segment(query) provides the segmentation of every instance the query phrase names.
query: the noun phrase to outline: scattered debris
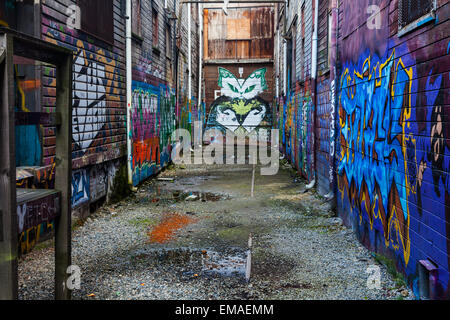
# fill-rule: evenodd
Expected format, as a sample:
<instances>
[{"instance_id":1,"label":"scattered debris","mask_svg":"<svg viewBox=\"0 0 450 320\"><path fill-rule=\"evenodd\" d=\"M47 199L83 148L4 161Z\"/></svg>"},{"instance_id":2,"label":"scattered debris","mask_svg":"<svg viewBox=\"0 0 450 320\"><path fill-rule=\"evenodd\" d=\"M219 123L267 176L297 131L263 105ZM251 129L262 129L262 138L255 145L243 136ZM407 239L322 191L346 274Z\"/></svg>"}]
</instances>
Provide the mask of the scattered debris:
<instances>
[{"instance_id":1,"label":"scattered debris","mask_svg":"<svg viewBox=\"0 0 450 320\"><path fill-rule=\"evenodd\" d=\"M190 195L184 199L186 200L184 201L195 201L199 199L198 195L190 194L192 195Z\"/></svg>"},{"instance_id":2,"label":"scattered debris","mask_svg":"<svg viewBox=\"0 0 450 320\"><path fill-rule=\"evenodd\" d=\"M309 190L313 189L314 185L315 187L315 181L316 183L315 179L313 180L312 180L310 184L306 185L305 188L304 193L308 192Z\"/></svg>"},{"instance_id":3,"label":"scattered debris","mask_svg":"<svg viewBox=\"0 0 450 320\"><path fill-rule=\"evenodd\" d=\"M290 283L282 285L282 288L291 289L291 288L298 289L312 289L312 285L307 283ZM324 287L326 287L326 284L324 284Z\"/></svg>"},{"instance_id":4,"label":"scattered debris","mask_svg":"<svg viewBox=\"0 0 450 320\"><path fill-rule=\"evenodd\" d=\"M172 178L168 178L158 177L157 180L160 181L172 182L176 179Z\"/></svg>"}]
</instances>

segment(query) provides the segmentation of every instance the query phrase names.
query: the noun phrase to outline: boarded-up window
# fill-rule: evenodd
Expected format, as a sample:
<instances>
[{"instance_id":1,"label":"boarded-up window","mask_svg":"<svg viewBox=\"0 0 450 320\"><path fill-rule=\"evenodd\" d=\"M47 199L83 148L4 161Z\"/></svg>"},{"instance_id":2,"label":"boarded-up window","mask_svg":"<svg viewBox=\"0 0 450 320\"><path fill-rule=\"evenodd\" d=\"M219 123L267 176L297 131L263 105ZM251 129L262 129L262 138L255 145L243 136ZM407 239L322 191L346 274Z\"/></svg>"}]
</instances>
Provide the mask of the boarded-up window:
<instances>
[{"instance_id":1,"label":"boarded-up window","mask_svg":"<svg viewBox=\"0 0 450 320\"><path fill-rule=\"evenodd\" d=\"M208 40L205 46L205 55L206 59L249 59L273 58L274 10L272 7L257 7L255 8L229 8L228 15L224 14L222 9L211 9L205 10L207 25L204 31Z\"/></svg>"},{"instance_id":2,"label":"boarded-up window","mask_svg":"<svg viewBox=\"0 0 450 320\"><path fill-rule=\"evenodd\" d=\"M399 0L399 6L398 10L399 14L399 28L402 28L418 19L432 11L434 7L434 0Z\"/></svg>"},{"instance_id":3,"label":"boarded-up window","mask_svg":"<svg viewBox=\"0 0 450 320\"><path fill-rule=\"evenodd\" d=\"M142 37L141 13L141 0L132 0L132 32L135 36Z\"/></svg>"},{"instance_id":4,"label":"boarded-up window","mask_svg":"<svg viewBox=\"0 0 450 320\"><path fill-rule=\"evenodd\" d=\"M95 37L99 38L112 44L114 41L114 32L113 1L109 0L77 0L77 3L81 11L81 30Z\"/></svg>"},{"instance_id":5,"label":"boarded-up window","mask_svg":"<svg viewBox=\"0 0 450 320\"><path fill-rule=\"evenodd\" d=\"M153 45L154 47L158 47L159 33L159 25L158 16L158 12L156 9L152 9L152 23L153 29L152 27L153 33Z\"/></svg>"}]
</instances>

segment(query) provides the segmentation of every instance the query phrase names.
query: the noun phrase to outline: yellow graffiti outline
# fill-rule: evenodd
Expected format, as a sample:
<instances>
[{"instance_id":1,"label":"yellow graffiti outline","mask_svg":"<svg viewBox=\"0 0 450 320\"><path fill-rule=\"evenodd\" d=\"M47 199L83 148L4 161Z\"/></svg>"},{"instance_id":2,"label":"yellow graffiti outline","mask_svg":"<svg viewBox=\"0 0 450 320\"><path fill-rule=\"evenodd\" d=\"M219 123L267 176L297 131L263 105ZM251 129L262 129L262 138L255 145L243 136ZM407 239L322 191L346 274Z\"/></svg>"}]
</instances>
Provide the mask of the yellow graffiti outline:
<instances>
[{"instance_id":1,"label":"yellow graffiti outline","mask_svg":"<svg viewBox=\"0 0 450 320\"><path fill-rule=\"evenodd\" d=\"M406 127L410 127L409 121L411 114L411 97L413 74L413 67L407 69L401 58L399 58L395 69L394 80L399 72L400 65L406 73L409 79L409 94L407 107L403 109L402 119L402 152L404 157L405 177L405 187L407 191L406 197L409 197L410 191L415 194L417 183L412 189L408 180L408 172L406 156L407 152L406 141L411 140L416 146L416 140L411 136L406 138ZM383 63L378 62L370 73L370 55L364 62L361 69L362 74L355 70L353 75L364 81L365 66L368 65L369 74L368 80L372 79L372 71L375 75L378 68L378 77L375 78L375 88L382 86L382 77L383 71L395 57L395 47L388 59ZM406 198L406 205L407 215L406 226L407 234L405 234L406 242L400 235L400 240L396 243L402 243L405 265L408 265L410 254L410 240L409 236L410 220L410 214L408 200ZM389 247L389 243L392 242L392 246L394 250L398 250L399 246L393 243L390 232L393 222L397 231L397 239L398 241L400 227L397 217L397 213L394 204L388 223L388 233L385 239L386 247ZM352 101L356 92L356 88L352 91L349 84L356 84L356 80L349 75L350 69L346 68L341 77L341 87L344 80L346 78L347 89L350 94ZM392 83L390 90L391 99L395 99L395 87L396 83ZM347 161L350 161L349 154L349 143L345 140L345 146L347 149ZM374 218L381 219L379 215L375 213L375 200L372 209ZM347 120L339 118L341 128L345 127ZM342 147L340 161L344 161L345 152ZM344 198L340 183L338 178L338 187L341 192L341 197ZM354 162L354 153L352 150L352 162ZM360 223L362 223L362 217L360 212ZM338 98L342 100L342 92ZM371 230L374 222L370 222ZM365 113L364 115L364 127L365 125ZM362 199L366 201L364 194ZM350 204L353 210L354 205ZM416 163L416 173L417 171L417 161ZM359 134L358 136L358 144L359 142Z\"/></svg>"},{"instance_id":2,"label":"yellow graffiti outline","mask_svg":"<svg viewBox=\"0 0 450 320\"><path fill-rule=\"evenodd\" d=\"M18 74L18 64L14 65L14 66L16 74L16 78L17 88L19 92L21 98L20 99L20 107L22 111L26 112L30 112L30 111L25 105L25 94L22 87L21 82L19 79Z\"/></svg>"}]
</instances>

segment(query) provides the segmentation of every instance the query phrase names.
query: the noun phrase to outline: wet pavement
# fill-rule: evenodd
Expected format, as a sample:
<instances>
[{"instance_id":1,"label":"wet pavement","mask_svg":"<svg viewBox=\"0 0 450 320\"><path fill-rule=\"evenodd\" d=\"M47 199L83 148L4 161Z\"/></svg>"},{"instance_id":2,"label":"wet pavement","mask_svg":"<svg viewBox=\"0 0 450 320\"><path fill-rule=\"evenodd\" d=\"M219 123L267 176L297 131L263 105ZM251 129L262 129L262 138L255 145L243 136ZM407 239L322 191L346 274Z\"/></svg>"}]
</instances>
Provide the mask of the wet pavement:
<instances>
[{"instance_id":1,"label":"wet pavement","mask_svg":"<svg viewBox=\"0 0 450 320\"><path fill-rule=\"evenodd\" d=\"M276 176L261 176L257 170L253 199L251 195L252 167L247 165L236 166L214 165L173 167L164 171L158 178L145 183L130 197L117 204L103 207L73 232L73 263L81 268L81 288L72 292L74 299L378 299L412 299L411 293L380 266L366 249L360 245L351 231L343 226L341 220L335 217L330 202L315 195L312 191L305 192L305 184L296 180L292 169L284 165ZM44 245L21 259L19 266L20 299L53 299L53 247ZM370 289L367 285L368 267L378 265L381 269L381 289ZM250 234L252 249L248 250Z\"/></svg>"}]
</instances>

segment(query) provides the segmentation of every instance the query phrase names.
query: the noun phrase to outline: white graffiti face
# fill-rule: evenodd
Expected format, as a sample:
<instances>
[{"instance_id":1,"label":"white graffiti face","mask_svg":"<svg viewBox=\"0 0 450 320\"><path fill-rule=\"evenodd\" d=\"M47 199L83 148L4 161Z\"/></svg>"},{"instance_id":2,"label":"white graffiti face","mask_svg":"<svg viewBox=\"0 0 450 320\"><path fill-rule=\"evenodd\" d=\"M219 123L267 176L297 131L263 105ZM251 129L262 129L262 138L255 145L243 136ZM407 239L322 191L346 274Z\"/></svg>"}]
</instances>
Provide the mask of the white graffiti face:
<instances>
[{"instance_id":1,"label":"white graffiti face","mask_svg":"<svg viewBox=\"0 0 450 320\"><path fill-rule=\"evenodd\" d=\"M247 132L251 132L259 126L263 120L266 114L266 108L264 105L260 105L260 107L256 109L251 110L245 119L242 126L246 129Z\"/></svg>"},{"instance_id":2,"label":"white graffiti face","mask_svg":"<svg viewBox=\"0 0 450 320\"><path fill-rule=\"evenodd\" d=\"M93 140L106 122L106 89L104 85L104 79L106 79L105 66L87 59L84 50L80 50L75 60L73 80L73 134L73 139L83 152L90 146Z\"/></svg>"},{"instance_id":3,"label":"white graffiti face","mask_svg":"<svg viewBox=\"0 0 450 320\"><path fill-rule=\"evenodd\" d=\"M217 122L229 130L233 132L240 126L239 122L238 122L236 114L232 109L228 108L224 109L219 106L217 114Z\"/></svg>"},{"instance_id":4,"label":"white graffiti face","mask_svg":"<svg viewBox=\"0 0 450 320\"><path fill-rule=\"evenodd\" d=\"M266 115L267 109L265 105L257 101L234 100L231 102L226 102L217 106L217 113L216 122L234 133L241 126L249 133L256 129L261 123Z\"/></svg>"}]
</instances>

